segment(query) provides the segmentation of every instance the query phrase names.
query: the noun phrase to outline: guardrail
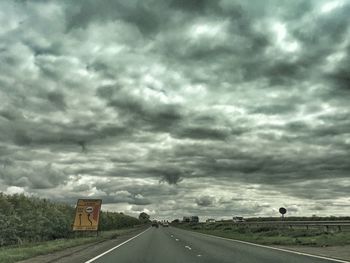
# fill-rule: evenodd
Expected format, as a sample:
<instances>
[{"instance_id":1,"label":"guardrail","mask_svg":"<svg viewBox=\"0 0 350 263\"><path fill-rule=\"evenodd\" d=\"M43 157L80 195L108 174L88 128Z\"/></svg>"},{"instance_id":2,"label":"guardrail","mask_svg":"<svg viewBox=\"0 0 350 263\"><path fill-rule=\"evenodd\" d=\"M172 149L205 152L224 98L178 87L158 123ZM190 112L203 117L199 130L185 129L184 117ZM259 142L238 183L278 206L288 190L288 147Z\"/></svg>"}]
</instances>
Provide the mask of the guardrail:
<instances>
[{"instance_id":1,"label":"guardrail","mask_svg":"<svg viewBox=\"0 0 350 263\"><path fill-rule=\"evenodd\" d=\"M311 227L324 227L325 231L327 231L328 232L330 228L335 228L339 230L337 231L341 231L343 227L350 227L350 221L264 221L266 222L262 221L260 222L245 222L242 224L248 225L265 226L269 226L288 227L292 229L294 228L292 227L306 227L304 228L308 229Z\"/></svg>"},{"instance_id":2,"label":"guardrail","mask_svg":"<svg viewBox=\"0 0 350 263\"><path fill-rule=\"evenodd\" d=\"M227 221L223 222L209 223L210 224L215 224L222 223L226 225L231 225L239 227L268 227L285 228L289 228L291 229L299 227L305 227L307 230L311 228L323 228L325 232L336 229L336 230L341 231L345 228L350 228L350 221L289 221L286 220L282 221L253 221L237 222L233 222Z\"/></svg>"}]
</instances>

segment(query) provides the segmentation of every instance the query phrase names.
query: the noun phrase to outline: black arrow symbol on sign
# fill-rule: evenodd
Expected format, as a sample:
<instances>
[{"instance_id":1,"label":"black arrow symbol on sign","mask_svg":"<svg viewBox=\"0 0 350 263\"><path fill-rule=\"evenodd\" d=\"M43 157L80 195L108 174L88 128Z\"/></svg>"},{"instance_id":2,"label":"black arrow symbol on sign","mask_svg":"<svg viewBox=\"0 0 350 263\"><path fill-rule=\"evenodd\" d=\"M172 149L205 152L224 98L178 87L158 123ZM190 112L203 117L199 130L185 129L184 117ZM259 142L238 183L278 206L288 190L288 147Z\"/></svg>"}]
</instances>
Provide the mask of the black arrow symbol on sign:
<instances>
[{"instance_id":1,"label":"black arrow symbol on sign","mask_svg":"<svg viewBox=\"0 0 350 263\"><path fill-rule=\"evenodd\" d=\"M89 220L91 227L93 223L90 218L91 213L89 213L88 216L88 222Z\"/></svg>"}]
</instances>

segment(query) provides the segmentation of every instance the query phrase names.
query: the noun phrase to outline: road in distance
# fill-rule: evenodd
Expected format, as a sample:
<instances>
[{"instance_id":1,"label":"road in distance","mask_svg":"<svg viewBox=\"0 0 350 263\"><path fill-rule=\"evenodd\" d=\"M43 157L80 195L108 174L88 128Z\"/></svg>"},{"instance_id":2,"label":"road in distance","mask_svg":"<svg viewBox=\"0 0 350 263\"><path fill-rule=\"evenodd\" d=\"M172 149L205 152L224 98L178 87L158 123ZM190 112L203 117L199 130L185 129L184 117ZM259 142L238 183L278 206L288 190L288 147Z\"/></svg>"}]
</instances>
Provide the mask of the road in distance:
<instances>
[{"instance_id":1,"label":"road in distance","mask_svg":"<svg viewBox=\"0 0 350 263\"><path fill-rule=\"evenodd\" d=\"M346 262L344 261L336 261L303 255L265 248L218 238L184 230L172 227L167 228L161 227L159 228L151 228L140 235L110 252L96 259L88 262L101 263L165 263L195 263L199 262L204 263L235 263L310 263Z\"/></svg>"}]
</instances>

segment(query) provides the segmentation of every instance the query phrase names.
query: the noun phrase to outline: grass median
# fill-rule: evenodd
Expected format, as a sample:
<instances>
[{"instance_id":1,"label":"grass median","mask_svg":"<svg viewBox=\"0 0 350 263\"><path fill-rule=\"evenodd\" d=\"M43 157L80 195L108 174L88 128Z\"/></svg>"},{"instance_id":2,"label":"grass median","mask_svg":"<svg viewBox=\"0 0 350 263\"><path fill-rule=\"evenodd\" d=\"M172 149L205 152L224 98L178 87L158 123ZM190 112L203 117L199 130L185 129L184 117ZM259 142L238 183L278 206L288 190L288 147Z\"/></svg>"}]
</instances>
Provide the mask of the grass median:
<instances>
[{"instance_id":1,"label":"grass median","mask_svg":"<svg viewBox=\"0 0 350 263\"><path fill-rule=\"evenodd\" d=\"M0 248L0 263L11 263L31 258L39 255L43 255L63 250L69 248L91 243L102 242L106 240L117 238L118 236L129 233L136 230L136 226L135 228L128 228L110 231L100 232L98 236L95 234L90 234L78 233L76 237L67 239L59 239L50 241L35 243L29 243L16 246L9 246ZM90 235L88 236L82 236L84 235Z\"/></svg>"},{"instance_id":2,"label":"grass median","mask_svg":"<svg viewBox=\"0 0 350 263\"><path fill-rule=\"evenodd\" d=\"M287 229L289 228L281 229L270 227L264 227L248 228L243 226L229 226L221 224L213 224L209 225L203 224L196 225L182 224L177 226L177 227L206 234L232 239L240 240L265 245L301 246L313 246L317 247L350 245L350 231L338 232L325 232L319 229Z\"/></svg>"}]
</instances>

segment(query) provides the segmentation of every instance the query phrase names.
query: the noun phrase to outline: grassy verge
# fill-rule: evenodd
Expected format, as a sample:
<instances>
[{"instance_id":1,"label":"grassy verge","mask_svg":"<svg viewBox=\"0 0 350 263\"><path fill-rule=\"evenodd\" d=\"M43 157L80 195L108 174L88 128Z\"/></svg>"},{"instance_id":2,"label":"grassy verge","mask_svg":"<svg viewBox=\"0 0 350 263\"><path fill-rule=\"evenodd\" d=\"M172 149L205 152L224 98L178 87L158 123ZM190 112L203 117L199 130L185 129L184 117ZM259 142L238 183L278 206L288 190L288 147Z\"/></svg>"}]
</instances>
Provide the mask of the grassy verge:
<instances>
[{"instance_id":1,"label":"grassy verge","mask_svg":"<svg viewBox=\"0 0 350 263\"><path fill-rule=\"evenodd\" d=\"M265 245L309 246L323 247L326 246L335 246L350 245L350 232L338 232L326 233L320 230L290 229L279 229L266 227L252 228L252 229L241 227L233 227L214 225L209 226L203 225L196 225L192 226L188 225L179 225L178 227L188 230L199 232L206 234L245 241Z\"/></svg>"},{"instance_id":2,"label":"grassy verge","mask_svg":"<svg viewBox=\"0 0 350 263\"><path fill-rule=\"evenodd\" d=\"M130 232L135 230L137 228L128 228L124 229L110 231L100 232L99 236L95 236L79 237L68 239L61 239L44 242L36 243L30 243L18 246L11 246L0 248L0 263L11 263L30 258L40 255L43 255L58 251L77 246L90 243L102 241L115 238L120 235L126 234Z\"/></svg>"}]
</instances>

